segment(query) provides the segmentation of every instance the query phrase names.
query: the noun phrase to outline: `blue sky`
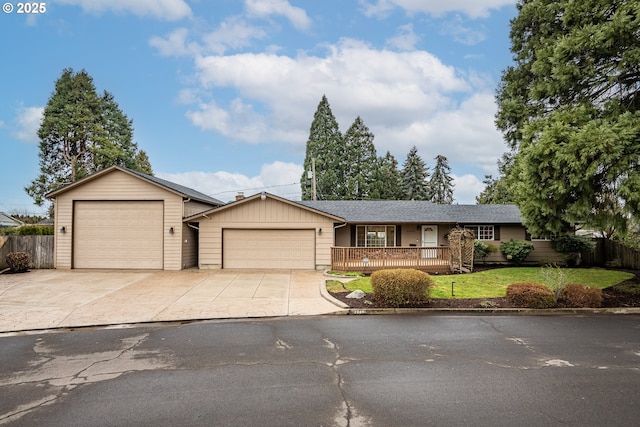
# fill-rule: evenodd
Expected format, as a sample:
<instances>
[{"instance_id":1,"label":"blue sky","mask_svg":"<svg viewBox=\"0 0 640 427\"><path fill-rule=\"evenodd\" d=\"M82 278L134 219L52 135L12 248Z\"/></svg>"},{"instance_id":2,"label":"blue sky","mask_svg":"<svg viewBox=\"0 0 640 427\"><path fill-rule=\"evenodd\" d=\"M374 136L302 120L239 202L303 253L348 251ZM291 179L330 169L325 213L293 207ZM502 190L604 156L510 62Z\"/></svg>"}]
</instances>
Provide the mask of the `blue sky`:
<instances>
[{"instance_id":1,"label":"blue sky","mask_svg":"<svg viewBox=\"0 0 640 427\"><path fill-rule=\"evenodd\" d=\"M85 70L93 77L98 93L108 89L134 124L134 139L149 155L155 174L225 200L232 200L237 190L250 194L264 190L295 200L300 198L300 178L310 124L322 95L326 94L343 133L359 115L374 134L378 156L389 150L402 165L411 146L416 145L420 156L431 167L437 154L448 157L456 185L454 196L458 203L474 203L486 173L496 174L496 162L506 148L494 124L496 87L502 70L511 63L508 34L510 20L516 15L515 0L133 0L57 0L45 2L44 14L20 14L15 11L0 14L3 65L0 83L0 138L3 160L0 169L0 211L42 212L22 190L38 175L38 140L36 134L42 112L63 69Z\"/></svg>"}]
</instances>

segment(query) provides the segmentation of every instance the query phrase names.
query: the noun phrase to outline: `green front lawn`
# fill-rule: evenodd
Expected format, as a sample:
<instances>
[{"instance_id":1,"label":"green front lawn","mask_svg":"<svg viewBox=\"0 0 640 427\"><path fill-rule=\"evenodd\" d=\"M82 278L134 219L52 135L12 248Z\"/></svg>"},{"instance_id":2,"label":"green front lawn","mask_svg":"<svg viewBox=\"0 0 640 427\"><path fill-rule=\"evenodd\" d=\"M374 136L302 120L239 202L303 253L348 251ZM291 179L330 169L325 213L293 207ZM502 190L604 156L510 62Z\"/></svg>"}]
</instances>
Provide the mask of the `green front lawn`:
<instances>
[{"instance_id":1,"label":"green front lawn","mask_svg":"<svg viewBox=\"0 0 640 427\"><path fill-rule=\"evenodd\" d=\"M542 283L550 286L557 274L565 274L564 283L578 283L592 287L603 289L632 278L633 274L619 271L599 269L542 268L538 267L505 267L475 273L443 276L431 275L436 285L431 292L432 298L451 298L451 283L455 281L454 286L455 298L487 298L504 297L506 293L506 287L510 284L518 282L533 282ZM370 277L364 277L345 283L344 287L351 291L359 289L367 293L372 293Z\"/></svg>"}]
</instances>

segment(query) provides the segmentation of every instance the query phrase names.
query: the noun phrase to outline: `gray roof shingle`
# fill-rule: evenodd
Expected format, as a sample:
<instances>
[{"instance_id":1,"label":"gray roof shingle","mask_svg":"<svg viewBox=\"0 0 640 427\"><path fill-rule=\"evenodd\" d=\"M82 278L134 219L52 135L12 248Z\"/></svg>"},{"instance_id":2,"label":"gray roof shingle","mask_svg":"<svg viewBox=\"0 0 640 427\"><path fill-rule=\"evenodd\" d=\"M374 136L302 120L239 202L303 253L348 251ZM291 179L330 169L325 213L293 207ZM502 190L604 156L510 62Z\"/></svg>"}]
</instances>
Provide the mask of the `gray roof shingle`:
<instances>
[{"instance_id":1,"label":"gray roof shingle","mask_svg":"<svg viewBox=\"0 0 640 427\"><path fill-rule=\"evenodd\" d=\"M519 208L514 205L450 205L436 204L426 201L403 201L393 200L373 201L369 200L353 201L301 201L295 202L311 208L343 218L348 222L355 223L453 223L468 224L522 224Z\"/></svg>"},{"instance_id":2,"label":"gray roof shingle","mask_svg":"<svg viewBox=\"0 0 640 427\"><path fill-rule=\"evenodd\" d=\"M226 204L224 202L212 197L193 189L163 179L126 168L122 168L132 173L144 178L157 184L173 190L182 194L190 198L217 204L222 205Z\"/></svg>"}]
</instances>

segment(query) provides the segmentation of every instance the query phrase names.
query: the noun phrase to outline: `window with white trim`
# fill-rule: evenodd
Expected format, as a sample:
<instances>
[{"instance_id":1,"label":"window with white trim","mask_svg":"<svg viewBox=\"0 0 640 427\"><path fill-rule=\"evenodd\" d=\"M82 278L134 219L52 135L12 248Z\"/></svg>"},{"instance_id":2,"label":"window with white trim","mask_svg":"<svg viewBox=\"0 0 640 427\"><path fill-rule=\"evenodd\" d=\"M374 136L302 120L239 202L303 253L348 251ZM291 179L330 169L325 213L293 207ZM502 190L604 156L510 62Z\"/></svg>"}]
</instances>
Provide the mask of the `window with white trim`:
<instances>
[{"instance_id":1,"label":"window with white trim","mask_svg":"<svg viewBox=\"0 0 640 427\"><path fill-rule=\"evenodd\" d=\"M356 247L391 247L395 246L395 226L391 225L358 225L356 229Z\"/></svg>"},{"instance_id":2,"label":"window with white trim","mask_svg":"<svg viewBox=\"0 0 640 427\"><path fill-rule=\"evenodd\" d=\"M464 228L473 232L476 239L480 240L493 241L495 236L494 229L494 225L481 225L477 226L467 226Z\"/></svg>"}]
</instances>

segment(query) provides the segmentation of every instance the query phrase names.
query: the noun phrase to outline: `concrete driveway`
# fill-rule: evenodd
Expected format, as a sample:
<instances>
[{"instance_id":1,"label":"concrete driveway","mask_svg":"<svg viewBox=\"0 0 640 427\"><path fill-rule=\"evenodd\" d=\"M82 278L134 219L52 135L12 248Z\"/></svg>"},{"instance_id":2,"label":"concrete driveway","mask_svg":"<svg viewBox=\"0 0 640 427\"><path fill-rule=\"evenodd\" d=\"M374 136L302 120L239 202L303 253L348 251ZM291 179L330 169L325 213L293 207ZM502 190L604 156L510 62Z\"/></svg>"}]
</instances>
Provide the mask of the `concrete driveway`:
<instances>
[{"instance_id":1,"label":"concrete driveway","mask_svg":"<svg viewBox=\"0 0 640 427\"><path fill-rule=\"evenodd\" d=\"M321 288L325 278L321 272L288 270L276 271L230 270L189 270L172 272L162 271L108 271L102 270L84 271L35 270L22 274L0 274L0 332L20 331L66 327L76 327L162 321L326 314L345 311L322 297Z\"/></svg>"}]
</instances>

